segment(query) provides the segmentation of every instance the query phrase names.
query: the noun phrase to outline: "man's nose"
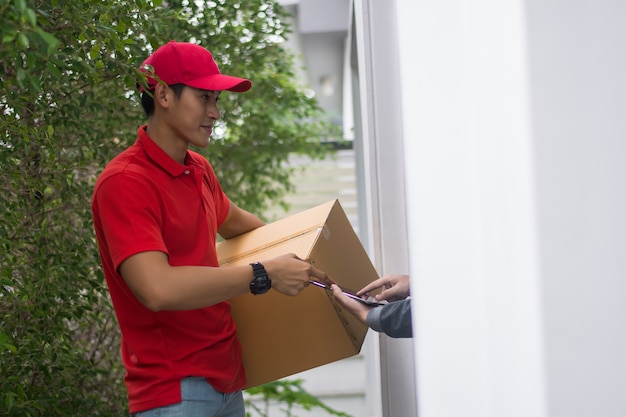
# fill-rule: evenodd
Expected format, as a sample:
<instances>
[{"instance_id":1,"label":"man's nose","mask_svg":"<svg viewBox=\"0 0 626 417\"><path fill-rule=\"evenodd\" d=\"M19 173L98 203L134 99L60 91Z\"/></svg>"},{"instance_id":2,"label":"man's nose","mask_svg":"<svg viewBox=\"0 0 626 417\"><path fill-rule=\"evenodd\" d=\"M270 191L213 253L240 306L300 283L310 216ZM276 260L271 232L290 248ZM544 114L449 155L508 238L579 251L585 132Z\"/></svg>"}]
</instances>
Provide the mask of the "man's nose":
<instances>
[{"instance_id":1,"label":"man's nose","mask_svg":"<svg viewBox=\"0 0 626 417\"><path fill-rule=\"evenodd\" d=\"M207 111L207 115L211 118L215 120L219 120L221 116L218 106L214 104L214 105L209 106L208 110Z\"/></svg>"}]
</instances>

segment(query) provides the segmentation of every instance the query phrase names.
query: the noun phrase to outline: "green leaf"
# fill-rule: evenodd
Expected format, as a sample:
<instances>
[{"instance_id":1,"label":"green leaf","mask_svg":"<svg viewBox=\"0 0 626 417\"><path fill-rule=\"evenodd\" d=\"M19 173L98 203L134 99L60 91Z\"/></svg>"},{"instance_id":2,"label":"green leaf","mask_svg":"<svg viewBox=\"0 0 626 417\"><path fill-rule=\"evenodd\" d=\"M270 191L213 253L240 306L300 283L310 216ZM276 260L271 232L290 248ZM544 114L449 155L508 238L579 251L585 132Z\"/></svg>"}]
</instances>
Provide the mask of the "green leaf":
<instances>
[{"instance_id":1,"label":"green leaf","mask_svg":"<svg viewBox=\"0 0 626 417\"><path fill-rule=\"evenodd\" d=\"M14 398L15 394L11 392L5 394L5 404L7 411L10 411L12 409L14 402Z\"/></svg>"},{"instance_id":2,"label":"green leaf","mask_svg":"<svg viewBox=\"0 0 626 417\"><path fill-rule=\"evenodd\" d=\"M17 71L17 80L21 87L22 85L23 87L23 82L26 77L26 73L22 68L18 68Z\"/></svg>"},{"instance_id":3,"label":"green leaf","mask_svg":"<svg viewBox=\"0 0 626 417\"><path fill-rule=\"evenodd\" d=\"M100 56L100 46L97 44L95 44L92 48L89 53L91 59L94 59Z\"/></svg>"},{"instance_id":4,"label":"green leaf","mask_svg":"<svg viewBox=\"0 0 626 417\"><path fill-rule=\"evenodd\" d=\"M47 67L48 73L54 78L58 80L62 77L61 71L59 69L56 64L52 62L48 62Z\"/></svg>"},{"instance_id":5,"label":"green leaf","mask_svg":"<svg viewBox=\"0 0 626 417\"><path fill-rule=\"evenodd\" d=\"M26 1L24 0L16 0L14 1L17 11L21 14L25 11L26 7Z\"/></svg>"},{"instance_id":6,"label":"green leaf","mask_svg":"<svg viewBox=\"0 0 626 417\"><path fill-rule=\"evenodd\" d=\"M28 38L24 33L20 32L18 34L18 44L24 48L26 48L25 49L29 47L29 42Z\"/></svg>"},{"instance_id":7,"label":"green leaf","mask_svg":"<svg viewBox=\"0 0 626 417\"><path fill-rule=\"evenodd\" d=\"M40 81L37 77L32 76L28 76L30 82L35 91L39 92L40 90L41 92L42 88Z\"/></svg>"},{"instance_id":8,"label":"green leaf","mask_svg":"<svg viewBox=\"0 0 626 417\"><path fill-rule=\"evenodd\" d=\"M24 11L24 17L25 15L27 21L31 26L35 27L37 24L37 18L35 13L32 9L28 8Z\"/></svg>"},{"instance_id":9,"label":"green leaf","mask_svg":"<svg viewBox=\"0 0 626 417\"><path fill-rule=\"evenodd\" d=\"M18 32L12 31L9 32L3 35L2 39L2 43L8 43L14 40Z\"/></svg>"},{"instance_id":10,"label":"green leaf","mask_svg":"<svg viewBox=\"0 0 626 417\"><path fill-rule=\"evenodd\" d=\"M47 53L48 55L52 55L57 49L59 44L59 40L54 36L49 33L48 33L41 29L37 29L37 33L47 45Z\"/></svg>"}]
</instances>

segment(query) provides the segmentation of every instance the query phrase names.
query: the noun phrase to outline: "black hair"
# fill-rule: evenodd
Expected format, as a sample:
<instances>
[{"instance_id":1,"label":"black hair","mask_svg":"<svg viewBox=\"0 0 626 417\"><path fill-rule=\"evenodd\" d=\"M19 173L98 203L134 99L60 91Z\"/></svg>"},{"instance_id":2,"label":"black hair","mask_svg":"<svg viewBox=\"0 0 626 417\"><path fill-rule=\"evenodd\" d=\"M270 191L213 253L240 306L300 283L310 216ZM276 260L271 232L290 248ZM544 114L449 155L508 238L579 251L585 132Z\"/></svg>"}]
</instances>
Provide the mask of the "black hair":
<instances>
[{"instance_id":1,"label":"black hair","mask_svg":"<svg viewBox=\"0 0 626 417\"><path fill-rule=\"evenodd\" d=\"M149 117L154 113L155 109L155 105L153 96L155 90L153 89L149 91L143 91L141 95L141 104L147 117ZM173 91L175 95L176 99L179 99L185 86L184 84L173 84L169 86Z\"/></svg>"}]
</instances>

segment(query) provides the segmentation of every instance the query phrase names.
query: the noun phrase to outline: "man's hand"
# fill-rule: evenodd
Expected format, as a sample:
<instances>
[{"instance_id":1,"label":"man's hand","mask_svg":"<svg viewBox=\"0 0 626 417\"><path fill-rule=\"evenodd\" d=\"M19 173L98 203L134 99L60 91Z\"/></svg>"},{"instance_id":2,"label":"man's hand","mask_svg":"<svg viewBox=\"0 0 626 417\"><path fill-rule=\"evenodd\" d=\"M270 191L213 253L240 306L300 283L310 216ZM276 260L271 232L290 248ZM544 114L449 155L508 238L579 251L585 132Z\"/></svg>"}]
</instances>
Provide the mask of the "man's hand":
<instances>
[{"instance_id":1,"label":"man's hand","mask_svg":"<svg viewBox=\"0 0 626 417\"><path fill-rule=\"evenodd\" d=\"M383 287L382 292L373 297L378 301L384 300L391 301L396 301L404 299L408 297L410 293L410 281L408 275L387 275L372 282L357 292L357 296L368 296L370 291Z\"/></svg>"},{"instance_id":2,"label":"man's hand","mask_svg":"<svg viewBox=\"0 0 626 417\"><path fill-rule=\"evenodd\" d=\"M374 307L366 305L343 294L341 289L337 284L332 284L331 288L333 295L338 303L344 308L352 314L361 322L366 325L367 325L366 321L367 315L372 308Z\"/></svg>"},{"instance_id":3,"label":"man's hand","mask_svg":"<svg viewBox=\"0 0 626 417\"><path fill-rule=\"evenodd\" d=\"M297 295L301 290L308 286L312 277L321 282L329 286L334 282L323 272L314 267L308 262L301 259L294 254L286 254L269 260L261 261L265 268L269 277L272 281L272 288L286 295L293 296Z\"/></svg>"}]
</instances>

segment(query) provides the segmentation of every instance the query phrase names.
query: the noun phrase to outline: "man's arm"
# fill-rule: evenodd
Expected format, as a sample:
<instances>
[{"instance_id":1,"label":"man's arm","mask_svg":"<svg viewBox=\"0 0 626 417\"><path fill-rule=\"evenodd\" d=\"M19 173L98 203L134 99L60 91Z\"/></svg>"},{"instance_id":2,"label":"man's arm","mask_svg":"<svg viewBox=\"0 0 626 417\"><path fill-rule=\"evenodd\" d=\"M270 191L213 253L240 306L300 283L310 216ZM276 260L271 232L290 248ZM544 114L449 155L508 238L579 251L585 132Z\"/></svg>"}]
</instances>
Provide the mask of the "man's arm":
<instances>
[{"instance_id":1,"label":"man's arm","mask_svg":"<svg viewBox=\"0 0 626 417\"><path fill-rule=\"evenodd\" d=\"M243 293L249 289L249 284L253 277L252 269L248 265L226 268L216 268L196 266L169 266L167 254L157 251L140 252L128 258L120 266L120 272L136 297L148 308L153 311L170 310L183 310L199 308L212 305Z\"/></svg>"},{"instance_id":2,"label":"man's arm","mask_svg":"<svg viewBox=\"0 0 626 417\"><path fill-rule=\"evenodd\" d=\"M185 266L170 266L166 254L156 251L148 251L131 256L120 265L120 272L135 296L148 308L153 311L170 310L185 310L201 308L221 302L250 291L250 283L253 278L253 271L249 265L225 267ZM326 274L291 253L266 260L261 260L272 282L272 288L286 295L295 296L304 288L309 285L309 278L313 277L330 285L330 280Z\"/></svg>"},{"instance_id":3,"label":"man's arm","mask_svg":"<svg viewBox=\"0 0 626 417\"><path fill-rule=\"evenodd\" d=\"M166 254L158 251L148 251L131 256L120 265L120 272L135 295L146 307L154 311L169 310L184 310L201 308L227 300L250 291L250 283L254 277L250 265L226 267L182 266L170 266ZM259 260L264 266L272 282L272 288L284 294L292 296L296 295L309 284L310 276L330 285L331 281L326 274L292 254L286 254L275 258L266 260ZM221 236L228 239L262 226L263 222L256 216L240 208L231 202L228 215L218 230Z\"/></svg>"}]
</instances>

